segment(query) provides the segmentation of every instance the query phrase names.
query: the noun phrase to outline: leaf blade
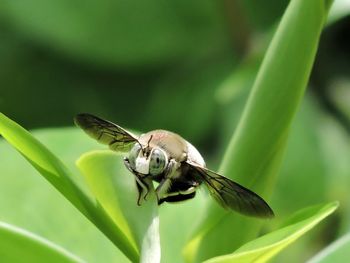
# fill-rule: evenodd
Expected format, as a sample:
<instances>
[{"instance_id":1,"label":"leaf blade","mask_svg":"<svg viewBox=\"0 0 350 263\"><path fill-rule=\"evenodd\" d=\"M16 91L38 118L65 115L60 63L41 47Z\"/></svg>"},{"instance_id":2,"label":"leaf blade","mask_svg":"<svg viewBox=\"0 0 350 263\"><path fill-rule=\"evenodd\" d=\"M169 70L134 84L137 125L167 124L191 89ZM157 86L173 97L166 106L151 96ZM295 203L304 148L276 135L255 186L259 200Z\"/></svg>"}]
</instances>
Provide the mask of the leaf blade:
<instances>
[{"instance_id":1,"label":"leaf blade","mask_svg":"<svg viewBox=\"0 0 350 263\"><path fill-rule=\"evenodd\" d=\"M288 135L290 125L304 93L316 52L320 34L326 20L328 10L332 1L326 0L322 1L316 0L308 1L292 0L289 5L272 40L256 78L255 82L237 129L229 144L220 168L220 173L253 190L264 197L270 195L281 163ZM245 218L235 214L228 214L211 202L208 207L208 213L198 229L195 233L192 240L201 240L196 247L187 247L184 251L187 261L201 261L219 254L229 252L256 236L262 222ZM210 246L218 237L238 235L239 239L233 240L234 244L227 242L220 243L219 249Z\"/></svg>"},{"instance_id":2,"label":"leaf blade","mask_svg":"<svg viewBox=\"0 0 350 263\"><path fill-rule=\"evenodd\" d=\"M156 197L152 188L146 199L141 206L137 206L137 193L134 176L124 167L121 155L110 151L93 151L85 154L77 161L77 165L82 172L88 185L99 203L111 217L115 223L123 232L138 248L140 252L140 262L160 262L160 250L158 209Z\"/></svg>"},{"instance_id":3,"label":"leaf blade","mask_svg":"<svg viewBox=\"0 0 350 263\"><path fill-rule=\"evenodd\" d=\"M56 156L49 151L46 147L37 140L27 131L19 125L0 112L0 134L15 148L31 163L33 167L61 193L86 217L93 223L128 257L133 261L137 261L139 257L138 253L123 232L115 225L113 223L110 217L106 214L104 210L99 207L75 184L69 171Z\"/></svg>"},{"instance_id":4,"label":"leaf blade","mask_svg":"<svg viewBox=\"0 0 350 263\"><path fill-rule=\"evenodd\" d=\"M44 260L49 260L54 263L65 262L76 262L82 263L84 261L71 253L46 239L25 230L9 224L0 221L0 256L2 260L8 262L40 262ZM19 249L22 252L18 253Z\"/></svg>"},{"instance_id":5,"label":"leaf blade","mask_svg":"<svg viewBox=\"0 0 350 263\"><path fill-rule=\"evenodd\" d=\"M102 255L106 262L122 262L126 263L130 261L105 235L65 198L40 175L7 141L0 137L0 154L1 158L0 165L0 220L34 233L57 244L88 262L95 262L100 260ZM96 143L87 137L82 135L78 128L47 128L31 131L34 137L45 145L57 156L61 159L74 174L79 175L79 171L75 164L75 160L83 153L96 148ZM73 180L87 192L88 190L82 176L74 176ZM79 237L79 243L75 237Z\"/></svg>"},{"instance_id":6,"label":"leaf blade","mask_svg":"<svg viewBox=\"0 0 350 263\"><path fill-rule=\"evenodd\" d=\"M341 262L350 257L350 233L348 233L331 244L321 251L308 261L308 263L318 263L323 262L321 263Z\"/></svg>"},{"instance_id":7,"label":"leaf blade","mask_svg":"<svg viewBox=\"0 0 350 263\"><path fill-rule=\"evenodd\" d=\"M291 220L289 225L254 240L244 245L233 253L229 255L221 256L207 260L205 263L214 263L237 262L252 262L257 260L260 262L266 262L282 250L315 226L326 217L332 213L338 206L338 202L335 202L324 205L320 205L306 209L297 213L295 217Z\"/></svg>"}]
</instances>

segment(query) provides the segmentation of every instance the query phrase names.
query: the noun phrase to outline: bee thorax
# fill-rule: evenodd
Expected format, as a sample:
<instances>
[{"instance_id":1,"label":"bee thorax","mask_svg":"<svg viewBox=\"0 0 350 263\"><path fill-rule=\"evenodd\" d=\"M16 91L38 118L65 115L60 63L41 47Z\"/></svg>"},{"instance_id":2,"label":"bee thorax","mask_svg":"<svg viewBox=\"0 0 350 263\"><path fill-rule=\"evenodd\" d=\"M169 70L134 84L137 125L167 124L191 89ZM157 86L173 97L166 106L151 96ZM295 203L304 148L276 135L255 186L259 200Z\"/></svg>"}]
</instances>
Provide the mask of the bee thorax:
<instances>
[{"instance_id":1,"label":"bee thorax","mask_svg":"<svg viewBox=\"0 0 350 263\"><path fill-rule=\"evenodd\" d=\"M149 160L144 157L138 157L137 159L136 157L135 164L135 170L140 173L143 174L148 174L149 172Z\"/></svg>"}]
</instances>

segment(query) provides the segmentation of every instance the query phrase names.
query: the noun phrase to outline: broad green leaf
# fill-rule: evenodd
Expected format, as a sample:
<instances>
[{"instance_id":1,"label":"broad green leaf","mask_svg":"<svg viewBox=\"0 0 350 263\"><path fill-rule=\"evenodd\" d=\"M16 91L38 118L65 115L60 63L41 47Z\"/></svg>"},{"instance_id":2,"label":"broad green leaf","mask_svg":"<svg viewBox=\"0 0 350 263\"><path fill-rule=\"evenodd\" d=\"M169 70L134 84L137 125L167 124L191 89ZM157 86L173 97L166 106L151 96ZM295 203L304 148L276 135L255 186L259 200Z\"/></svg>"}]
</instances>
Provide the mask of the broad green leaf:
<instances>
[{"instance_id":1,"label":"broad green leaf","mask_svg":"<svg viewBox=\"0 0 350 263\"><path fill-rule=\"evenodd\" d=\"M328 197L333 199L337 199L342 205L340 210L339 208L340 220L339 232L343 233L348 231L350 227L350 207L349 190L348 186L350 185L350 164L349 160L350 152L350 137L349 133L345 127L331 116L327 114L323 114L320 123L319 133L321 140L321 150L325 158L325 170L327 174L327 189L325 189Z\"/></svg>"},{"instance_id":2,"label":"broad green leaf","mask_svg":"<svg viewBox=\"0 0 350 263\"><path fill-rule=\"evenodd\" d=\"M224 105L231 102L238 96L242 93L250 88L253 83L255 73L258 69L258 67L261 62L260 56L255 54L245 59L229 77L224 80L218 88L215 95L217 102Z\"/></svg>"},{"instance_id":3,"label":"broad green leaf","mask_svg":"<svg viewBox=\"0 0 350 263\"><path fill-rule=\"evenodd\" d=\"M349 120L350 118L350 110L349 99L348 99L350 95L349 89L350 83L350 77L346 72L344 77L336 77L328 88L330 90L329 92L329 96L331 100L335 105L343 117L342 118ZM342 52L342 50L340 49L330 53L329 54L325 59L324 57L324 59L327 64L329 58L332 56L336 56L336 54ZM343 61L347 61L346 58L341 58L343 59L336 62L342 65ZM335 69L335 70L339 70L344 66L338 66L340 67ZM349 5L349 17L350 15L350 3ZM326 78L324 78L320 81L326 80ZM330 63L329 68L333 67L331 65ZM327 47L324 48L328 51ZM342 76L342 73L338 74Z\"/></svg>"},{"instance_id":4,"label":"broad green leaf","mask_svg":"<svg viewBox=\"0 0 350 263\"><path fill-rule=\"evenodd\" d=\"M198 218L204 217L204 207L209 195L200 189L196 192L196 197L190 200L178 203L164 203L159 207L160 219L160 226L162 254L161 259L161 263L177 263L184 262L181 251L191 234L193 229L198 224Z\"/></svg>"},{"instance_id":5,"label":"broad green leaf","mask_svg":"<svg viewBox=\"0 0 350 263\"><path fill-rule=\"evenodd\" d=\"M0 221L0 257L2 262L19 262L17 263L26 262L51 262L55 263L74 262L85 262L76 256L55 244L37 235L12 225Z\"/></svg>"},{"instance_id":6,"label":"broad green leaf","mask_svg":"<svg viewBox=\"0 0 350 263\"><path fill-rule=\"evenodd\" d=\"M257 262L266 262L278 253L311 229L336 209L338 205L337 201L324 205L320 205L306 209L304 209L296 214L289 222L287 226L256 239L244 245L231 254L217 257L204 261L207 263L221 263L236 262L240 263Z\"/></svg>"},{"instance_id":7,"label":"broad green leaf","mask_svg":"<svg viewBox=\"0 0 350 263\"><path fill-rule=\"evenodd\" d=\"M83 192L71 178L73 177L68 170L57 157L56 157L44 146L33 137L27 131L17 124L9 119L4 115L0 113L0 134L27 159L36 169L82 213L92 222L117 246L132 260L136 261L138 257L138 253L136 249L122 232L113 222L110 217L106 214L104 210L100 207Z\"/></svg>"},{"instance_id":8,"label":"broad green leaf","mask_svg":"<svg viewBox=\"0 0 350 263\"><path fill-rule=\"evenodd\" d=\"M205 144L206 140L211 131L217 131L217 116L214 111L217 107L216 103L213 99L217 85L228 75L235 63L227 53L224 53L224 58L216 58L210 63L205 63L209 58L202 58L189 65L186 64L176 70L172 71L164 76L159 78L152 93L150 102L144 110L146 113L142 120L150 127L160 127L177 133L186 138L191 138L191 143L195 145ZM165 114L158 114L160 108Z\"/></svg>"},{"instance_id":9,"label":"broad green leaf","mask_svg":"<svg viewBox=\"0 0 350 263\"><path fill-rule=\"evenodd\" d=\"M345 17L349 15L350 13L350 2L347 0L336 0L330 10L328 22L328 24L332 24Z\"/></svg>"},{"instance_id":10,"label":"broad green leaf","mask_svg":"<svg viewBox=\"0 0 350 263\"><path fill-rule=\"evenodd\" d=\"M263 31L271 27L281 16L283 12L289 1L287 0L275 0L265 1L243 0L238 0L236 6L240 11L231 11L236 13L235 14L239 12L245 15L240 19L244 21L248 20L247 26L254 27L248 29L258 31Z\"/></svg>"},{"instance_id":11,"label":"broad green leaf","mask_svg":"<svg viewBox=\"0 0 350 263\"><path fill-rule=\"evenodd\" d=\"M76 0L73 6L71 1L52 0L48 2L44 0L30 0L23 2L4 0L1 5L0 14L1 18L30 40L47 46L76 58L104 66L131 67L140 67L152 64L155 65L164 64L179 58L186 58L197 52L210 50L230 44L224 26L225 20L220 13L221 7L215 1L209 0L203 1L193 0L189 3L188 1L166 2L155 0L145 2L114 0L91 1Z\"/></svg>"},{"instance_id":12,"label":"broad green leaf","mask_svg":"<svg viewBox=\"0 0 350 263\"><path fill-rule=\"evenodd\" d=\"M326 163L326 159L322 150L322 146L323 140L319 136L320 119L322 115L320 107L309 94L306 95L291 127L285 156L285 160L282 165L280 173L280 177L276 185L272 199L279 213L287 215L297 210L301 207L306 207L319 202L324 202L328 199L326 194L328 186ZM288 198L285 198L285 192L288 192ZM339 200L338 198L333 196L333 198ZM312 183L313 187L309 188Z\"/></svg>"},{"instance_id":13,"label":"broad green leaf","mask_svg":"<svg viewBox=\"0 0 350 263\"><path fill-rule=\"evenodd\" d=\"M311 1L292 0L283 16L262 63L239 124L225 154L221 167L220 172L257 192L264 197L271 194L282 159L288 135L290 125L304 93L316 52L321 31L326 20L331 1L309 0ZM207 209L208 213L201 225L196 231L192 240L185 249L186 261L198 262L220 254L229 252L255 237L260 229L261 221L241 216L234 213L228 213L212 202ZM238 237L232 240L231 236ZM216 242L216 247L211 245Z\"/></svg>"},{"instance_id":14,"label":"broad green leaf","mask_svg":"<svg viewBox=\"0 0 350 263\"><path fill-rule=\"evenodd\" d=\"M350 257L350 234L348 233L334 242L330 245L321 251L315 256L306 263L340 263L345 261L349 259Z\"/></svg>"},{"instance_id":15,"label":"broad green leaf","mask_svg":"<svg viewBox=\"0 0 350 263\"><path fill-rule=\"evenodd\" d=\"M157 201L153 190L148 194L147 201L143 202L142 206L137 206L137 198L138 194L136 189L134 176L124 167L122 156L109 151L95 151L84 154L76 163L81 170L89 187L99 203L105 210L128 238L137 244L141 255L140 262L160 262L160 254L159 223Z\"/></svg>"},{"instance_id":16,"label":"broad green leaf","mask_svg":"<svg viewBox=\"0 0 350 263\"><path fill-rule=\"evenodd\" d=\"M51 185L6 141L1 138L0 143L0 220L32 232L70 251L85 261L90 262L99 262L102 257L107 262L115 262L126 263L130 261L107 237L69 202ZM77 128L52 128L31 131L34 137L45 145L69 167L77 175L79 171L75 164L76 159L83 153L99 147L97 143L87 136L83 136L82 131ZM86 185L81 176L74 176L74 182Z\"/></svg>"},{"instance_id":17,"label":"broad green leaf","mask_svg":"<svg viewBox=\"0 0 350 263\"><path fill-rule=\"evenodd\" d=\"M321 202L325 202L330 199L339 200L339 196L330 196L326 193L329 186L327 175L327 170L325 165L326 159L321 148L323 141L319 136L320 119L322 112L319 104L315 102L310 94L306 94L305 98L302 102L300 109L295 118L290 130L285 157L281 168L280 175L276 184L272 198L272 202L276 211L278 211L279 216L265 228L268 232L285 220L287 216L296 211L302 207L307 207L313 204ZM316 229L306 236L299 240L276 256L275 262L285 262L292 258L297 262L304 262L312 252L312 248L318 245L322 242L322 238L327 231L328 224L326 227L321 227ZM344 207L342 201L342 208L336 213L339 213ZM288 192L288 197L285 196Z\"/></svg>"}]
</instances>

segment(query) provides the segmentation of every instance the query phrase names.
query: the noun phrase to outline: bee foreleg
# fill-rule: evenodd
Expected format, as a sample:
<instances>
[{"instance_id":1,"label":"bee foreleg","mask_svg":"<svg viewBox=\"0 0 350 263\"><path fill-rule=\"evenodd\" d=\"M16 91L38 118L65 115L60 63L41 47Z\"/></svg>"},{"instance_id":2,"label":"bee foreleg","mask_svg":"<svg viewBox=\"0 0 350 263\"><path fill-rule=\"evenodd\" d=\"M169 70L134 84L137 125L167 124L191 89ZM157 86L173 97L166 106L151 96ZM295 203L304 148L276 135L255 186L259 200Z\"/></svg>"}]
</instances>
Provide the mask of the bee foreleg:
<instances>
[{"instance_id":1,"label":"bee foreleg","mask_svg":"<svg viewBox=\"0 0 350 263\"><path fill-rule=\"evenodd\" d=\"M143 189L143 187L139 184L137 180L135 180L138 192L137 205L140 206L141 204L141 200Z\"/></svg>"},{"instance_id":2,"label":"bee foreleg","mask_svg":"<svg viewBox=\"0 0 350 263\"><path fill-rule=\"evenodd\" d=\"M159 184L155 191L157 196L158 202L159 204L159 202L166 194L171 185L171 179L169 178L164 178Z\"/></svg>"},{"instance_id":3,"label":"bee foreleg","mask_svg":"<svg viewBox=\"0 0 350 263\"><path fill-rule=\"evenodd\" d=\"M135 177L136 184L138 192L137 204L140 206L142 202L142 199L145 200L149 192L149 183L151 182L147 182L147 179L143 177L131 168L130 165L128 158L125 157L124 159L124 163L127 168ZM144 192L145 190L145 194Z\"/></svg>"},{"instance_id":4,"label":"bee foreleg","mask_svg":"<svg viewBox=\"0 0 350 263\"><path fill-rule=\"evenodd\" d=\"M147 181L143 178L137 174L133 174L135 175L136 186L137 184L138 195L137 204L140 206L142 202L141 199L146 200L147 196L149 192L149 183L151 183Z\"/></svg>"}]
</instances>

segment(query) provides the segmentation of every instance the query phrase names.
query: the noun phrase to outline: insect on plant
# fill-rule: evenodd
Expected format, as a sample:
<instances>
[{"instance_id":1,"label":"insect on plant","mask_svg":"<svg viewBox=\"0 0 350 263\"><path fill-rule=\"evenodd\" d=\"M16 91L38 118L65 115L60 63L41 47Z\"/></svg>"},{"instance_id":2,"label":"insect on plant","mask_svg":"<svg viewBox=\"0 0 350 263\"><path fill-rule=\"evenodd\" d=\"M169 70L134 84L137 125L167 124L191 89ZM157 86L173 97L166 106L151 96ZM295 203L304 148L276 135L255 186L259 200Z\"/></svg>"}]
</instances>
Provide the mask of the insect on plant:
<instances>
[{"instance_id":1,"label":"insect on plant","mask_svg":"<svg viewBox=\"0 0 350 263\"><path fill-rule=\"evenodd\" d=\"M214 198L222 207L236 211L245 215L259 217L273 217L274 213L267 203L257 194L233 181L217 173L206 168L204 159L195 147L177 134L164 130L156 130L137 136L127 131L114 123L104 120L90 114L85 113L79 114L75 117L75 123L89 135L101 143L108 145L110 149L114 151L128 153L128 157L124 157L124 163L127 169L134 174L138 191L138 197L137 202L139 206L146 198L149 192L149 182L154 181L159 183L155 191L159 205L165 202L177 202L187 200L195 197L196 191L203 182L206 185L210 193Z\"/></svg>"}]
</instances>

